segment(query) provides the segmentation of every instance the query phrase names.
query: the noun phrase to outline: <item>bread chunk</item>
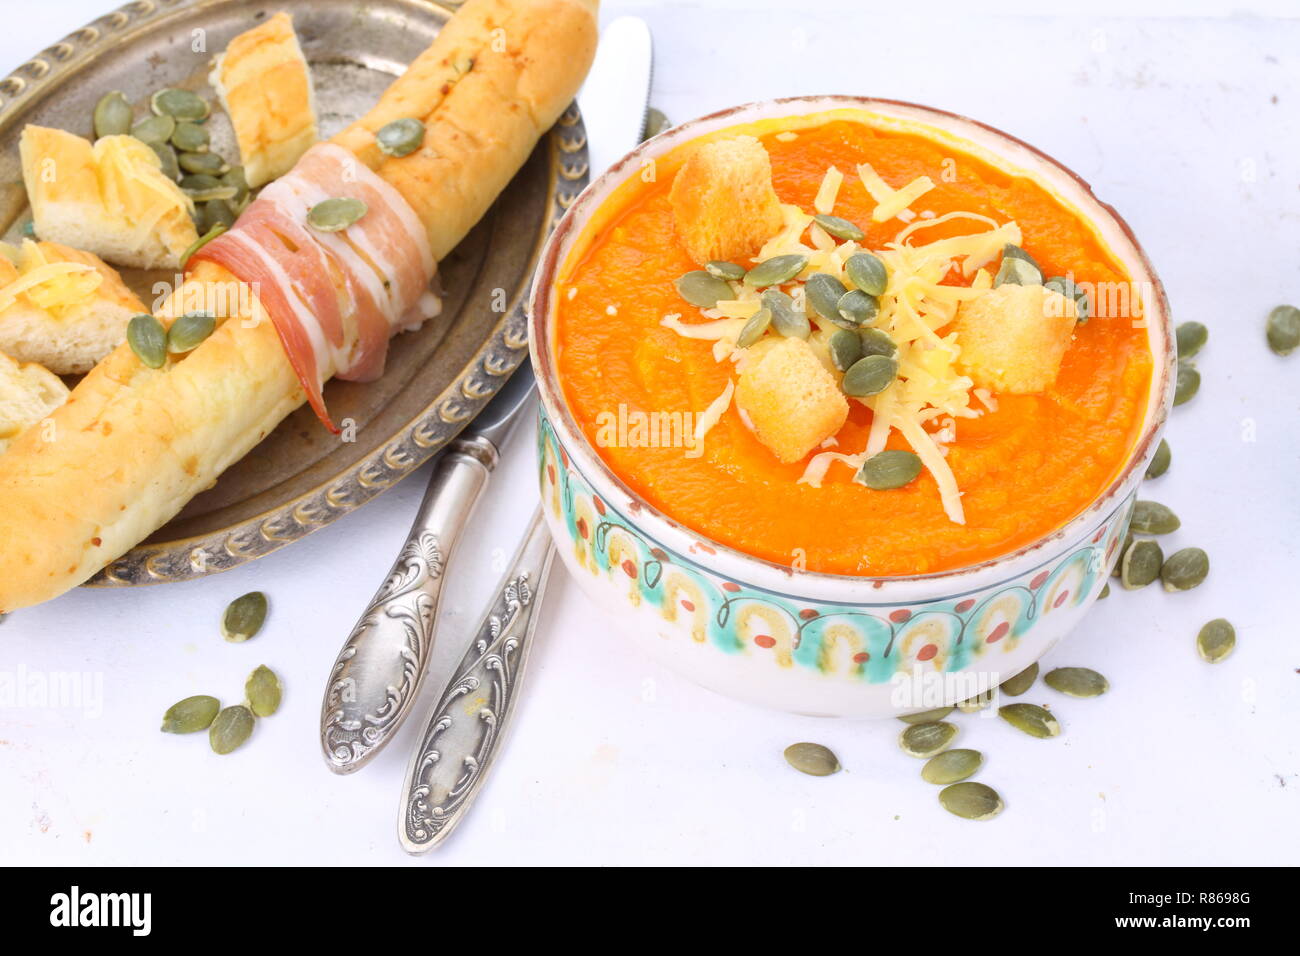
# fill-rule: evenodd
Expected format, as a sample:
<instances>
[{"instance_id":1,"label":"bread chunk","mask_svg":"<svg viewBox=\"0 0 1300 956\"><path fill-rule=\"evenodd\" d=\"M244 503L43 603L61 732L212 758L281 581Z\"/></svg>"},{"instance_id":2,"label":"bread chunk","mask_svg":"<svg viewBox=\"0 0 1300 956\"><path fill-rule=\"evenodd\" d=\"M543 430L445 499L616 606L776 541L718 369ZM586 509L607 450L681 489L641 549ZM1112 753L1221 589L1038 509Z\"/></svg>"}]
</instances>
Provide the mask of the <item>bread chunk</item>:
<instances>
[{"instance_id":1,"label":"bread chunk","mask_svg":"<svg viewBox=\"0 0 1300 956\"><path fill-rule=\"evenodd\" d=\"M215 60L209 79L232 123L248 185L255 188L284 174L318 138L313 89L309 71L288 13L279 12L258 26L235 37Z\"/></svg>"},{"instance_id":2,"label":"bread chunk","mask_svg":"<svg viewBox=\"0 0 1300 956\"><path fill-rule=\"evenodd\" d=\"M677 174L670 191L675 228L691 258L701 265L713 259L745 264L769 238L779 232L783 222L778 198L773 188L771 165L767 152L755 137L744 135L703 144L686 161Z\"/></svg>"},{"instance_id":3,"label":"bread chunk","mask_svg":"<svg viewBox=\"0 0 1300 956\"><path fill-rule=\"evenodd\" d=\"M1041 392L1054 383L1064 355L1072 340L1077 314L1074 302L1057 292L1040 285L1025 286L1008 284L990 290L960 306L955 325L962 369L975 383L996 393L1027 394Z\"/></svg>"},{"instance_id":4,"label":"bread chunk","mask_svg":"<svg viewBox=\"0 0 1300 956\"><path fill-rule=\"evenodd\" d=\"M0 455L27 428L46 417L66 401L69 391L62 381L50 371L34 363L20 363L0 352Z\"/></svg>"},{"instance_id":5,"label":"bread chunk","mask_svg":"<svg viewBox=\"0 0 1300 956\"><path fill-rule=\"evenodd\" d=\"M737 404L757 437L785 464L798 461L841 428L847 418L849 407L833 376L822 364L806 341L787 337L773 347L757 362L747 366L740 376L735 396Z\"/></svg>"}]
</instances>

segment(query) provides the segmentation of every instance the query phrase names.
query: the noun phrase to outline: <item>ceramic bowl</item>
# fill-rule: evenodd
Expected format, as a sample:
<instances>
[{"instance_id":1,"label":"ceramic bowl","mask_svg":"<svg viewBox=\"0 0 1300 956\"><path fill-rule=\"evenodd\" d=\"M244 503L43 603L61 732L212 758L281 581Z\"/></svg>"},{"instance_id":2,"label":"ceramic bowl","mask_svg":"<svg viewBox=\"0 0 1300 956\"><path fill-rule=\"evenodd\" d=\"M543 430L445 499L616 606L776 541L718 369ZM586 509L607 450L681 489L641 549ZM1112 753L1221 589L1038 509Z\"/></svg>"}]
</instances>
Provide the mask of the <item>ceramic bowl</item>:
<instances>
[{"instance_id":1,"label":"ceramic bowl","mask_svg":"<svg viewBox=\"0 0 1300 956\"><path fill-rule=\"evenodd\" d=\"M684 123L642 144L589 186L567 211L542 254L531 299L531 353L542 399L537 446L543 508L563 563L589 597L611 613L610 639L632 641L669 666L717 692L770 707L807 714L862 717L899 715L965 700L1027 668L1078 624L1107 582L1125 536L1136 492L1171 407L1176 361L1167 303L1159 281L1129 228L1077 175L1022 141L971 119L913 104L844 96L795 98L744 105ZM1023 548L977 565L924 575L874 578L798 572L711 541L660 512L628 488L593 449L567 408L553 355L556 277L589 222L615 190L655 159L702 135L745 124L787 117L838 116L840 111L884 127L918 131L1041 184L1087 220L1140 289L1154 366L1143 427L1124 467L1090 504L1063 527Z\"/></svg>"}]
</instances>

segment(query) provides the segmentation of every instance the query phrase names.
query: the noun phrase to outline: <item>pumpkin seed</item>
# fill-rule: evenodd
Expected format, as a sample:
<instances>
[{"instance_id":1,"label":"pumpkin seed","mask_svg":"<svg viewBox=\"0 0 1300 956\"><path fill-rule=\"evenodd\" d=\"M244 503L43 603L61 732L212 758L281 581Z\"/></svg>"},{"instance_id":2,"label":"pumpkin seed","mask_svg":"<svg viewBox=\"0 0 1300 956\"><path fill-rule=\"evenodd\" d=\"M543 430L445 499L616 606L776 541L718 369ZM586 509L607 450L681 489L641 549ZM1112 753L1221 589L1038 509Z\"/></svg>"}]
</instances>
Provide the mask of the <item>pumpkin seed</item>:
<instances>
[{"instance_id":1,"label":"pumpkin seed","mask_svg":"<svg viewBox=\"0 0 1300 956\"><path fill-rule=\"evenodd\" d=\"M813 220L828 234L839 239L856 241L864 238L865 234L858 226L846 219L828 214L820 214L813 215Z\"/></svg>"},{"instance_id":2,"label":"pumpkin seed","mask_svg":"<svg viewBox=\"0 0 1300 956\"><path fill-rule=\"evenodd\" d=\"M897 719L909 724L933 723L941 721L953 712L954 707L949 706L924 711L913 714L901 716Z\"/></svg>"},{"instance_id":3,"label":"pumpkin seed","mask_svg":"<svg viewBox=\"0 0 1300 956\"><path fill-rule=\"evenodd\" d=\"M980 821L991 819L1002 811L1004 804L996 791L986 785L976 782L967 781L950 785L939 792L939 800L942 806L951 813L965 819Z\"/></svg>"},{"instance_id":4,"label":"pumpkin seed","mask_svg":"<svg viewBox=\"0 0 1300 956\"><path fill-rule=\"evenodd\" d=\"M155 115L144 118L130 128L130 135L137 139L150 145L159 144L168 144L175 130L176 122L171 116L159 116Z\"/></svg>"},{"instance_id":5,"label":"pumpkin seed","mask_svg":"<svg viewBox=\"0 0 1300 956\"><path fill-rule=\"evenodd\" d=\"M730 281L742 281L746 272L745 267L726 261L715 260L705 263L705 271L718 278Z\"/></svg>"},{"instance_id":6,"label":"pumpkin seed","mask_svg":"<svg viewBox=\"0 0 1300 956\"><path fill-rule=\"evenodd\" d=\"M1134 536L1130 530L1126 535L1124 540L1119 550L1118 556L1112 570L1112 576L1116 578L1121 577L1122 565L1123 558L1135 540Z\"/></svg>"},{"instance_id":7,"label":"pumpkin seed","mask_svg":"<svg viewBox=\"0 0 1300 956\"><path fill-rule=\"evenodd\" d=\"M324 232L333 232L340 231L356 223L368 212L368 206L364 201L351 197L340 197L325 200L313 206L307 214L307 223L314 229ZM703 276L716 283L718 280L701 271L686 274L689 276ZM679 292L682 283L687 277L678 280ZM727 297L732 294L727 286ZM711 304L716 305L717 298Z\"/></svg>"},{"instance_id":8,"label":"pumpkin seed","mask_svg":"<svg viewBox=\"0 0 1300 956\"><path fill-rule=\"evenodd\" d=\"M789 746L784 751L785 760L795 769L806 774L816 776L828 776L840 770L841 766L835 754L826 747L815 743L801 742Z\"/></svg>"},{"instance_id":9,"label":"pumpkin seed","mask_svg":"<svg viewBox=\"0 0 1300 956\"><path fill-rule=\"evenodd\" d=\"M1059 735L1061 731L1060 724L1049 711L1038 705L1026 703L1015 703L1001 706L997 713L1010 725L1025 733L1038 738L1047 738Z\"/></svg>"},{"instance_id":10,"label":"pumpkin seed","mask_svg":"<svg viewBox=\"0 0 1300 956\"><path fill-rule=\"evenodd\" d=\"M837 329L832 335L829 341L829 348L833 364L840 372L845 372L862 357L862 340L856 332L842 329Z\"/></svg>"},{"instance_id":11,"label":"pumpkin seed","mask_svg":"<svg viewBox=\"0 0 1300 956\"><path fill-rule=\"evenodd\" d=\"M837 303L837 311L844 320L856 328L869 324L876 319L879 309L879 304L877 299L858 289L852 289L845 293Z\"/></svg>"},{"instance_id":12,"label":"pumpkin seed","mask_svg":"<svg viewBox=\"0 0 1300 956\"><path fill-rule=\"evenodd\" d=\"M975 713L986 708L992 703L994 691L992 687L983 692L965 700L958 702L956 706L959 711L963 713Z\"/></svg>"},{"instance_id":13,"label":"pumpkin seed","mask_svg":"<svg viewBox=\"0 0 1300 956\"><path fill-rule=\"evenodd\" d=\"M1078 288L1072 280L1067 277L1061 276L1055 276L1045 280L1043 284L1047 289L1054 291L1070 299L1074 300L1078 298L1080 294Z\"/></svg>"},{"instance_id":14,"label":"pumpkin seed","mask_svg":"<svg viewBox=\"0 0 1300 956\"><path fill-rule=\"evenodd\" d=\"M150 314L143 314L133 317L129 322L127 328L127 341L133 351L147 367L155 369L161 368L166 360L166 331L157 318Z\"/></svg>"},{"instance_id":15,"label":"pumpkin seed","mask_svg":"<svg viewBox=\"0 0 1300 956\"><path fill-rule=\"evenodd\" d=\"M1101 591L1098 596L1098 600L1104 599L1109 597L1110 593L1110 584L1106 583Z\"/></svg>"},{"instance_id":16,"label":"pumpkin seed","mask_svg":"<svg viewBox=\"0 0 1300 956\"><path fill-rule=\"evenodd\" d=\"M180 259L180 268L184 269L191 257L200 249L210 241L225 231L227 227L223 224L217 223L208 228L206 232L200 236L185 250Z\"/></svg>"},{"instance_id":17,"label":"pumpkin seed","mask_svg":"<svg viewBox=\"0 0 1300 956\"><path fill-rule=\"evenodd\" d=\"M129 134L131 128L133 111L129 102L120 91L110 91L100 98L93 111L93 120L94 134L97 139L105 136Z\"/></svg>"},{"instance_id":18,"label":"pumpkin seed","mask_svg":"<svg viewBox=\"0 0 1300 956\"><path fill-rule=\"evenodd\" d=\"M246 698L253 713L259 717L269 717L275 713L281 702L282 690L280 682L275 673L264 665L260 665L247 679L245 687Z\"/></svg>"},{"instance_id":19,"label":"pumpkin seed","mask_svg":"<svg viewBox=\"0 0 1300 956\"><path fill-rule=\"evenodd\" d=\"M1231 654L1235 647L1236 636L1234 626L1225 619L1219 618L1208 622L1200 629L1197 639L1197 650L1202 659L1210 663L1219 662Z\"/></svg>"},{"instance_id":20,"label":"pumpkin seed","mask_svg":"<svg viewBox=\"0 0 1300 956\"><path fill-rule=\"evenodd\" d=\"M719 300L729 300L735 297L729 284L703 270L695 270L685 274L675 281L675 285L681 297L691 304L700 308L715 308Z\"/></svg>"},{"instance_id":21,"label":"pumpkin seed","mask_svg":"<svg viewBox=\"0 0 1300 956\"><path fill-rule=\"evenodd\" d=\"M862 484L875 490L889 490L905 486L917 478L921 471L921 460L914 452L903 450L886 450L873 455L865 461L856 478Z\"/></svg>"},{"instance_id":22,"label":"pumpkin seed","mask_svg":"<svg viewBox=\"0 0 1300 956\"><path fill-rule=\"evenodd\" d=\"M1177 353L1179 359L1189 359L1198 353L1208 341L1208 329L1204 324L1194 321L1180 323L1175 330Z\"/></svg>"},{"instance_id":23,"label":"pumpkin seed","mask_svg":"<svg viewBox=\"0 0 1300 956\"><path fill-rule=\"evenodd\" d=\"M164 715L161 727L163 733L184 734L197 732L209 728L221 707L217 698L205 695L196 695L184 699L171 706Z\"/></svg>"},{"instance_id":24,"label":"pumpkin seed","mask_svg":"<svg viewBox=\"0 0 1300 956\"><path fill-rule=\"evenodd\" d=\"M1022 695L1032 686L1039 673L1039 666L1036 662L1000 684L998 689L1004 694L1015 697Z\"/></svg>"},{"instance_id":25,"label":"pumpkin seed","mask_svg":"<svg viewBox=\"0 0 1300 956\"><path fill-rule=\"evenodd\" d=\"M179 121L202 122L210 115L210 106L204 99L191 91L174 88L165 88L154 93L150 101L151 110L155 115L168 116Z\"/></svg>"},{"instance_id":26,"label":"pumpkin seed","mask_svg":"<svg viewBox=\"0 0 1300 956\"><path fill-rule=\"evenodd\" d=\"M737 346L741 348L747 348L753 345L763 336L772 322L772 314L769 309L761 307L746 323L742 329L737 339Z\"/></svg>"},{"instance_id":27,"label":"pumpkin seed","mask_svg":"<svg viewBox=\"0 0 1300 956\"><path fill-rule=\"evenodd\" d=\"M1199 586L1207 577L1210 568L1208 554L1201 548L1189 547L1178 550L1164 562L1160 574L1164 589L1170 592L1186 591Z\"/></svg>"},{"instance_id":28,"label":"pumpkin seed","mask_svg":"<svg viewBox=\"0 0 1300 956\"><path fill-rule=\"evenodd\" d=\"M208 338L215 329L215 314L205 311L186 312L174 321L168 330L167 337L167 351L172 354L182 354L191 351Z\"/></svg>"},{"instance_id":29,"label":"pumpkin seed","mask_svg":"<svg viewBox=\"0 0 1300 956\"><path fill-rule=\"evenodd\" d=\"M928 758L945 749L957 733L957 726L946 722L932 722L909 725L900 735L899 743L902 750L910 756L921 758Z\"/></svg>"},{"instance_id":30,"label":"pumpkin seed","mask_svg":"<svg viewBox=\"0 0 1300 956\"><path fill-rule=\"evenodd\" d=\"M1195 396L1199 389L1201 380L1200 372L1188 362L1179 361L1176 375L1175 390L1173 405L1178 406L1185 403Z\"/></svg>"},{"instance_id":31,"label":"pumpkin seed","mask_svg":"<svg viewBox=\"0 0 1300 956\"><path fill-rule=\"evenodd\" d=\"M211 175L221 175L230 170L229 164L218 154L214 152L208 151L206 152L181 152L178 156L178 163L181 169L190 173L203 173Z\"/></svg>"},{"instance_id":32,"label":"pumpkin seed","mask_svg":"<svg viewBox=\"0 0 1300 956\"><path fill-rule=\"evenodd\" d=\"M759 288L780 284L789 281L798 275L807 264L807 257L800 254L786 254L767 259L746 272L743 281L748 286Z\"/></svg>"},{"instance_id":33,"label":"pumpkin seed","mask_svg":"<svg viewBox=\"0 0 1300 956\"><path fill-rule=\"evenodd\" d=\"M669 129L672 125L671 120L659 109L652 107L647 110L643 131L642 141L653 137Z\"/></svg>"},{"instance_id":34,"label":"pumpkin seed","mask_svg":"<svg viewBox=\"0 0 1300 956\"><path fill-rule=\"evenodd\" d=\"M159 159L161 171L165 177L174 182L181 178L181 171L175 150L165 143L150 143L149 145Z\"/></svg>"},{"instance_id":35,"label":"pumpkin seed","mask_svg":"<svg viewBox=\"0 0 1300 956\"><path fill-rule=\"evenodd\" d=\"M857 252L844 263L844 271L850 282L859 289L869 295L876 296L884 294L888 283L887 269L883 261L870 252Z\"/></svg>"},{"instance_id":36,"label":"pumpkin seed","mask_svg":"<svg viewBox=\"0 0 1300 956\"><path fill-rule=\"evenodd\" d=\"M1131 532L1138 534L1163 535L1177 530L1181 525L1180 519L1169 507L1155 501L1139 500L1135 505L1130 525Z\"/></svg>"},{"instance_id":37,"label":"pumpkin seed","mask_svg":"<svg viewBox=\"0 0 1300 956\"><path fill-rule=\"evenodd\" d=\"M1151 540L1138 540L1126 549L1120 563L1121 572L1120 576L1121 584L1125 589L1134 590L1146 587L1159 577L1163 559L1163 553L1158 543Z\"/></svg>"},{"instance_id":38,"label":"pumpkin seed","mask_svg":"<svg viewBox=\"0 0 1300 956\"><path fill-rule=\"evenodd\" d=\"M994 280L994 288L1005 284L1030 285L1043 285L1043 273L1031 256L1018 246L1007 243L1004 247L1002 261Z\"/></svg>"},{"instance_id":39,"label":"pumpkin seed","mask_svg":"<svg viewBox=\"0 0 1300 956\"><path fill-rule=\"evenodd\" d=\"M1167 440L1162 439L1159 444L1145 473L1146 478L1151 479L1159 477L1167 471L1171 462L1171 451Z\"/></svg>"},{"instance_id":40,"label":"pumpkin seed","mask_svg":"<svg viewBox=\"0 0 1300 956\"><path fill-rule=\"evenodd\" d=\"M1026 262L1041 270L1036 261L1028 252L1018 245L1008 243L1003 246L1002 254L1005 257L1015 258Z\"/></svg>"},{"instance_id":41,"label":"pumpkin seed","mask_svg":"<svg viewBox=\"0 0 1300 956\"><path fill-rule=\"evenodd\" d=\"M810 276L805 284L805 295L807 304L816 315L844 328L845 321L838 312L838 303L847 291L844 285L836 278L830 274L818 272Z\"/></svg>"},{"instance_id":42,"label":"pumpkin seed","mask_svg":"<svg viewBox=\"0 0 1300 956\"><path fill-rule=\"evenodd\" d=\"M858 360L844 375L841 386L845 394L856 397L863 397L877 394L890 386L897 376L898 366L896 359L881 355L870 355Z\"/></svg>"},{"instance_id":43,"label":"pumpkin seed","mask_svg":"<svg viewBox=\"0 0 1300 956\"><path fill-rule=\"evenodd\" d=\"M1071 697L1080 698L1090 698L1100 696L1108 691L1109 685L1105 677L1096 671L1081 667L1056 667L1043 676L1044 683L1052 689Z\"/></svg>"},{"instance_id":44,"label":"pumpkin seed","mask_svg":"<svg viewBox=\"0 0 1300 956\"><path fill-rule=\"evenodd\" d=\"M217 189L225 185L221 179L213 175L201 174L187 174L181 177L179 184L182 189L188 192L200 192Z\"/></svg>"},{"instance_id":45,"label":"pumpkin seed","mask_svg":"<svg viewBox=\"0 0 1300 956\"><path fill-rule=\"evenodd\" d=\"M805 339L811 334L811 327L806 314L796 309L792 297L776 289L768 289L761 294L760 303L771 312L773 327L781 336Z\"/></svg>"},{"instance_id":46,"label":"pumpkin seed","mask_svg":"<svg viewBox=\"0 0 1300 956\"><path fill-rule=\"evenodd\" d=\"M221 184L209 189L197 190L184 190L191 200L197 204L220 200L225 201L233 199L236 191L233 186Z\"/></svg>"},{"instance_id":47,"label":"pumpkin seed","mask_svg":"<svg viewBox=\"0 0 1300 956\"><path fill-rule=\"evenodd\" d=\"M241 704L224 708L217 714L209 729L210 748L217 754L229 754L243 744L251 736L255 723L255 717L249 708Z\"/></svg>"},{"instance_id":48,"label":"pumpkin seed","mask_svg":"<svg viewBox=\"0 0 1300 956\"><path fill-rule=\"evenodd\" d=\"M1290 305L1281 305L1274 308L1269 314L1266 325L1266 337L1270 349L1278 355L1285 356L1300 346L1300 309Z\"/></svg>"},{"instance_id":49,"label":"pumpkin seed","mask_svg":"<svg viewBox=\"0 0 1300 956\"><path fill-rule=\"evenodd\" d=\"M376 132L376 144L382 153L394 157L403 157L413 152L422 145L426 131L424 125L420 120L412 118L401 118L387 123Z\"/></svg>"},{"instance_id":50,"label":"pumpkin seed","mask_svg":"<svg viewBox=\"0 0 1300 956\"><path fill-rule=\"evenodd\" d=\"M232 602L223 613L222 632L225 639L232 642L243 642L255 636L263 625L268 609L268 603L265 593L258 591L254 591L243 595Z\"/></svg>"},{"instance_id":51,"label":"pumpkin seed","mask_svg":"<svg viewBox=\"0 0 1300 956\"><path fill-rule=\"evenodd\" d=\"M200 208L200 228L207 232L218 226L222 227L223 231L233 225L237 217L229 202L223 199L215 199L203 203Z\"/></svg>"},{"instance_id":52,"label":"pumpkin seed","mask_svg":"<svg viewBox=\"0 0 1300 956\"><path fill-rule=\"evenodd\" d=\"M202 153L209 151L210 135L205 127L191 122L178 122L170 139L171 144L178 150L183 152Z\"/></svg>"},{"instance_id":53,"label":"pumpkin seed","mask_svg":"<svg viewBox=\"0 0 1300 956\"><path fill-rule=\"evenodd\" d=\"M880 329L872 328L856 329L856 333L860 339L862 355L882 355L891 357L897 354L898 346L889 335Z\"/></svg>"},{"instance_id":54,"label":"pumpkin seed","mask_svg":"<svg viewBox=\"0 0 1300 956\"><path fill-rule=\"evenodd\" d=\"M938 785L949 785L967 779L979 770L983 762L983 756L978 750L959 748L940 753L930 758L922 768L921 775L924 781Z\"/></svg>"},{"instance_id":55,"label":"pumpkin seed","mask_svg":"<svg viewBox=\"0 0 1300 956\"><path fill-rule=\"evenodd\" d=\"M241 202L248 195L249 189L243 166L233 166L221 176L221 182L226 185L234 187L237 191L231 201L237 203Z\"/></svg>"}]
</instances>

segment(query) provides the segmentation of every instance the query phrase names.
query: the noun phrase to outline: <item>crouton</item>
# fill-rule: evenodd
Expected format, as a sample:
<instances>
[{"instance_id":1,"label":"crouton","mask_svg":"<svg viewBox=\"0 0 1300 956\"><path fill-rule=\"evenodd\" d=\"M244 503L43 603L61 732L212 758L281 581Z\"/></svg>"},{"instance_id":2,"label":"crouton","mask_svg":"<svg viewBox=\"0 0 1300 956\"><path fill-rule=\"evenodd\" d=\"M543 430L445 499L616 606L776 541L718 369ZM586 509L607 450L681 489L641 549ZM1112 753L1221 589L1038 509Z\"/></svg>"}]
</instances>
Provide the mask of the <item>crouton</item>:
<instances>
[{"instance_id":1,"label":"crouton","mask_svg":"<svg viewBox=\"0 0 1300 956\"><path fill-rule=\"evenodd\" d=\"M823 365L807 342L796 338L787 338L772 346L759 361L748 366L741 372L735 395L737 406L756 437L784 463L798 461L841 428L847 418L849 407L833 376Z\"/></svg>"},{"instance_id":2,"label":"crouton","mask_svg":"<svg viewBox=\"0 0 1300 956\"><path fill-rule=\"evenodd\" d=\"M34 363L22 364L0 352L0 455L27 428L46 417L66 401L69 391L62 381L50 371Z\"/></svg>"},{"instance_id":3,"label":"crouton","mask_svg":"<svg viewBox=\"0 0 1300 956\"><path fill-rule=\"evenodd\" d=\"M703 144L687 160L674 179L670 192L675 228L691 258L701 265L712 260L732 261L740 265L750 259L770 237L780 231L783 221L779 201L772 185L771 163L766 151L756 138L748 135Z\"/></svg>"},{"instance_id":4,"label":"crouton","mask_svg":"<svg viewBox=\"0 0 1300 956\"><path fill-rule=\"evenodd\" d=\"M0 351L21 362L36 362L60 376L88 372L97 362L124 341L126 327L132 316L149 311L112 268L94 255L51 242L24 240L21 252L14 252L15 264L7 256L0 256ZM80 271L66 271L68 262L80 267Z\"/></svg>"},{"instance_id":5,"label":"crouton","mask_svg":"<svg viewBox=\"0 0 1300 956\"><path fill-rule=\"evenodd\" d=\"M256 27L236 36L215 60L209 79L232 123L248 185L255 188L288 172L318 137L313 88L308 68L288 14L281 11Z\"/></svg>"},{"instance_id":6,"label":"crouton","mask_svg":"<svg viewBox=\"0 0 1300 956\"><path fill-rule=\"evenodd\" d=\"M142 268L178 269L181 255L198 237L192 218L193 202L160 170L161 162L151 147L129 135L104 136L94 144L65 131L31 125L25 126L20 141L22 171L38 237L92 253L114 263Z\"/></svg>"},{"instance_id":7,"label":"crouton","mask_svg":"<svg viewBox=\"0 0 1300 956\"><path fill-rule=\"evenodd\" d=\"M960 305L955 324L961 369L979 386L997 393L1026 394L1043 391L1055 381L1065 352L1071 341L1077 318L1075 303L1066 297L1041 285L1023 285L1005 284Z\"/></svg>"}]
</instances>

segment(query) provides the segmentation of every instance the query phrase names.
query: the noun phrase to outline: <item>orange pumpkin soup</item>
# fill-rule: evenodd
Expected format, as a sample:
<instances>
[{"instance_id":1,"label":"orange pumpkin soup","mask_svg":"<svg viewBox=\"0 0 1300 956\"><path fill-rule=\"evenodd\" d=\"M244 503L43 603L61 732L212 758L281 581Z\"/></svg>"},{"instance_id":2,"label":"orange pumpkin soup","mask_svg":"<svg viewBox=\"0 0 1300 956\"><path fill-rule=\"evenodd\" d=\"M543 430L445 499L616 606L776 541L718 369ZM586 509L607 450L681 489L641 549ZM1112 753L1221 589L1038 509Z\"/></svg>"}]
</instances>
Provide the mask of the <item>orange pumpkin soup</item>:
<instances>
[{"instance_id":1,"label":"orange pumpkin soup","mask_svg":"<svg viewBox=\"0 0 1300 956\"><path fill-rule=\"evenodd\" d=\"M558 373L570 409L592 446L629 487L671 518L710 538L751 555L814 572L884 576L935 572L969 565L1012 551L1056 529L1081 511L1117 475L1141 429L1153 365L1145 329L1129 317L1099 318L1078 325L1053 384L1038 393L985 395L976 417L960 418L944 441L943 454L961 492L962 524L945 511L937 481L928 470L903 487L876 491L855 480L854 469L834 464L817 486L802 481L811 458L784 464L759 440L733 402L708 431L699 454L653 441L608 442L610 415L643 422L673 411L698 416L718 400L735 374L731 362L716 360L713 341L688 338L664 325L665 316L680 314L682 324L708 321L682 299L673 282L696 268L675 230L669 194L676 167L664 161L655 180L620 189L609 201L617 203L580 238L559 279L554 340ZM845 172L832 212L863 230L862 249L883 250L905 226L899 220L872 221L876 201L854 171L863 162L894 188L928 175L935 186L912 204L913 214L930 220L958 210L1020 225L1024 248L1048 275L1071 275L1079 283L1127 283L1130 278L1082 221L1043 187L924 136L836 118L814 127L759 135L771 159L773 185L780 201L812 211L829 166ZM847 420L832 439L835 451L856 452L866 447L874 413L853 400ZM925 241L972 233L971 221L955 219L927 227ZM954 267L943 283L969 287L972 278ZM908 450L909 443L894 430L885 447Z\"/></svg>"}]
</instances>

